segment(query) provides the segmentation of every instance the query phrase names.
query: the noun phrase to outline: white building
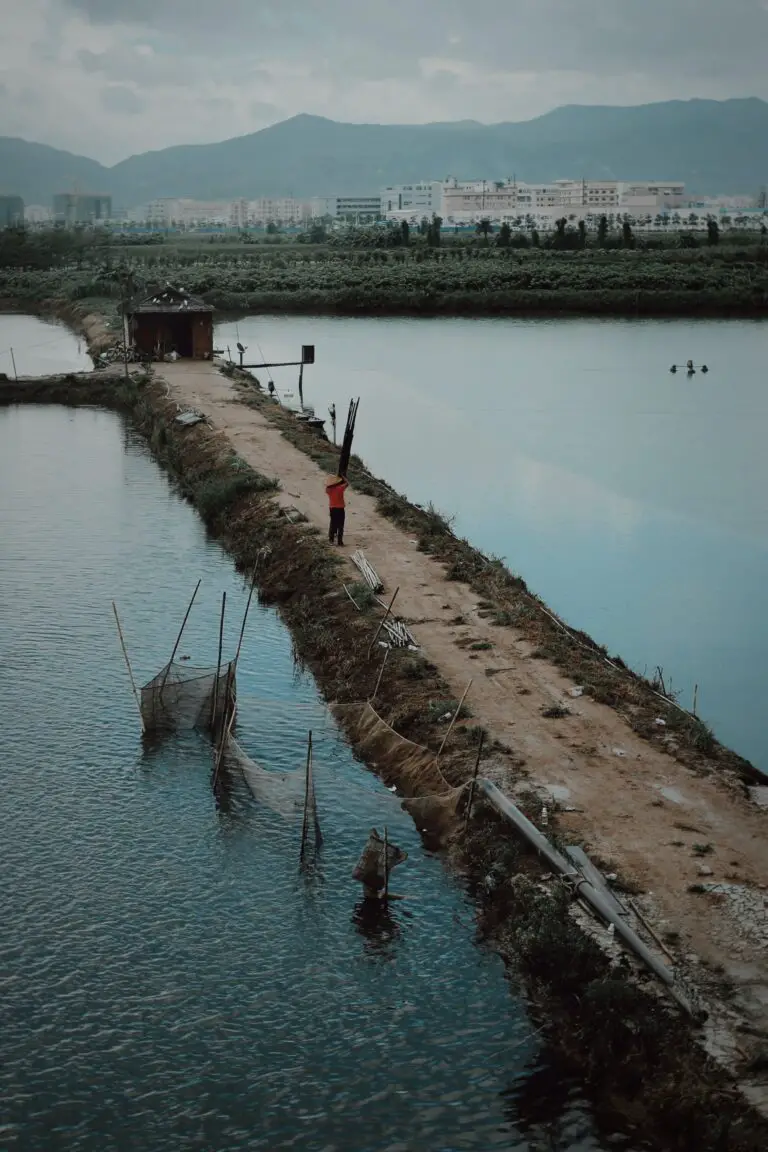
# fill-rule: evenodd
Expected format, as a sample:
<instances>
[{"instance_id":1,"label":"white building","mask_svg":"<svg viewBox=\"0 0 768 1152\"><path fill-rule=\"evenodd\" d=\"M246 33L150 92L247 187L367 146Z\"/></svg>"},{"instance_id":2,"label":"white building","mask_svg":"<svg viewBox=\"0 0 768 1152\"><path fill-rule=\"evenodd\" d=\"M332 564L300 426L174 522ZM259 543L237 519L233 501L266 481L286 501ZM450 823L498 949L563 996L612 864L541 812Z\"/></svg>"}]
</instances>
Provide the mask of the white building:
<instances>
[{"instance_id":1,"label":"white building","mask_svg":"<svg viewBox=\"0 0 768 1152\"><path fill-rule=\"evenodd\" d=\"M363 220L377 220L381 214L381 196L359 195L339 195L335 196L313 198L310 202L311 216L316 219L328 216L336 219Z\"/></svg>"},{"instance_id":2,"label":"white building","mask_svg":"<svg viewBox=\"0 0 768 1152\"><path fill-rule=\"evenodd\" d=\"M439 180L419 183L388 186L381 191L380 214L389 219L404 219L428 217L442 212L443 184Z\"/></svg>"}]
</instances>

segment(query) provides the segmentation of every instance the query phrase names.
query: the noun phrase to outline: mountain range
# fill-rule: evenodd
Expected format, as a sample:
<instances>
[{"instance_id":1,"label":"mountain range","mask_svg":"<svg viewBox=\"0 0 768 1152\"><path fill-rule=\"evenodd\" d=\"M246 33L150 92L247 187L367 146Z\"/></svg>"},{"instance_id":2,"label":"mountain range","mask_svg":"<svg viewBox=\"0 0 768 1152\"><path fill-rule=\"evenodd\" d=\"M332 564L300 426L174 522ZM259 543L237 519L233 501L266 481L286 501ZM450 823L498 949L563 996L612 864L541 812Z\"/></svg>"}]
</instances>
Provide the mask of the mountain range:
<instances>
[{"instance_id":1,"label":"mountain range","mask_svg":"<svg viewBox=\"0 0 768 1152\"><path fill-rule=\"evenodd\" d=\"M756 193L768 180L768 103L754 97L722 101L700 100L664 102L631 107L565 105L533 120L486 125L471 121L409 125L348 124L302 114L252 134L211 144L177 146L132 156L109 168L94 160L16 138L0 137L0 193L19 194L27 204L49 205L54 193L72 191L112 194L115 206L133 207L158 197L214 199L377 193L382 186L426 179L502 179L513 176L532 183L561 179L684 180L689 191L703 194Z\"/></svg>"}]
</instances>

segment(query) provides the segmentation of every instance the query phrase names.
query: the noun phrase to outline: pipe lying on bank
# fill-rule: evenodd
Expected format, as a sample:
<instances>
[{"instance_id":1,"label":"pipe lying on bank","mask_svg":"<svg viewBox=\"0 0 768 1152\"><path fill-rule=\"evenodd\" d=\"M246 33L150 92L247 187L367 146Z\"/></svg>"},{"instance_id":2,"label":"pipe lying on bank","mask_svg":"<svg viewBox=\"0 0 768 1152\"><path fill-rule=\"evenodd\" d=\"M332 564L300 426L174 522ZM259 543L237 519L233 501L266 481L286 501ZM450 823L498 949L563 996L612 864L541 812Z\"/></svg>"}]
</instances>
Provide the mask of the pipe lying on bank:
<instances>
[{"instance_id":1,"label":"pipe lying on bank","mask_svg":"<svg viewBox=\"0 0 768 1152\"><path fill-rule=\"evenodd\" d=\"M679 1006L689 1015L693 1015L692 1008L674 986L674 974L646 946L636 933L616 911L609 900L567 860L505 794L492 782L485 778L478 778L476 786L499 813L510 823L550 866L571 883L578 894L603 920L614 926L616 934L636 957L664 983Z\"/></svg>"}]
</instances>

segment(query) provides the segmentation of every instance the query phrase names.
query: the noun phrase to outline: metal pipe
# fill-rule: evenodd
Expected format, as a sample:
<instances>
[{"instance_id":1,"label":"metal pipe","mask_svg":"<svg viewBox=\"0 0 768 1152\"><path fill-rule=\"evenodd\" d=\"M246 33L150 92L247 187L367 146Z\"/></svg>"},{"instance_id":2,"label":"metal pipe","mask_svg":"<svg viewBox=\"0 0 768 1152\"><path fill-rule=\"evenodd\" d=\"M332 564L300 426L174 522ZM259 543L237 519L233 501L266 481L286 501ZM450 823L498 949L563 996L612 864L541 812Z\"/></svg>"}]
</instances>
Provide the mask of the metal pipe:
<instances>
[{"instance_id":1,"label":"metal pipe","mask_svg":"<svg viewBox=\"0 0 768 1152\"><path fill-rule=\"evenodd\" d=\"M477 786L500 814L507 819L528 842L552 867L573 884L580 897L606 922L614 925L616 934L637 957L668 987L675 1000L689 1015L693 1015L692 1008L685 999L674 987L674 975L646 946L636 933L615 911L599 890L582 876L500 789L489 780L482 778L477 780Z\"/></svg>"}]
</instances>

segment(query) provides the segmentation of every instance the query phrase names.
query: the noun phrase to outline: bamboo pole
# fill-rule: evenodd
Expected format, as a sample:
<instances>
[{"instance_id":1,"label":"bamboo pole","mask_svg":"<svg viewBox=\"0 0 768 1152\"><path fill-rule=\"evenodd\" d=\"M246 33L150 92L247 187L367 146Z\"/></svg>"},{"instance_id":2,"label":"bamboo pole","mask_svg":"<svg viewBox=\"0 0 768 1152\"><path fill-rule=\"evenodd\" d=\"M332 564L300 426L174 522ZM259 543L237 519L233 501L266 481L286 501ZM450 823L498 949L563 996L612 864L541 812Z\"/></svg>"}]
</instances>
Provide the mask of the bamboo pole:
<instances>
[{"instance_id":1,"label":"bamboo pole","mask_svg":"<svg viewBox=\"0 0 768 1152\"><path fill-rule=\"evenodd\" d=\"M247 601L242 622L237 648L235 658L233 664L233 672L236 672L245 631L246 624L255 585L256 568L254 571L252 577Z\"/></svg>"},{"instance_id":2,"label":"bamboo pole","mask_svg":"<svg viewBox=\"0 0 768 1152\"><path fill-rule=\"evenodd\" d=\"M15 359L13 348L9 348L10 355L13 367L15 381L18 382L18 376Z\"/></svg>"},{"instance_id":3,"label":"bamboo pole","mask_svg":"<svg viewBox=\"0 0 768 1152\"><path fill-rule=\"evenodd\" d=\"M388 646L385 651L384 657L380 668L375 687L374 692L371 697L369 702L372 703L376 698L378 692L390 651Z\"/></svg>"},{"instance_id":4,"label":"bamboo pole","mask_svg":"<svg viewBox=\"0 0 768 1152\"><path fill-rule=\"evenodd\" d=\"M698 684L695 684L694 688L693 699L693 705L692 709L694 717L697 717L698 688Z\"/></svg>"},{"instance_id":5,"label":"bamboo pole","mask_svg":"<svg viewBox=\"0 0 768 1152\"><path fill-rule=\"evenodd\" d=\"M475 788L478 775L484 740L485 735L484 731L481 731L477 755L470 787L464 825L464 833L466 834L471 816L471 813L474 797Z\"/></svg>"},{"instance_id":6,"label":"bamboo pole","mask_svg":"<svg viewBox=\"0 0 768 1152\"><path fill-rule=\"evenodd\" d=\"M394 603L399 591L399 585L395 590L388 606L384 617L380 623L368 650L367 658L370 659L372 651L383 628L385 622L388 618L391 612Z\"/></svg>"},{"instance_id":7,"label":"bamboo pole","mask_svg":"<svg viewBox=\"0 0 768 1152\"><path fill-rule=\"evenodd\" d=\"M459 703L446 733L441 744L436 757L437 760L442 753L447 740L457 719L473 681L470 680Z\"/></svg>"},{"instance_id":8,"label":"bamboo pole","mask_svg":"<svg viewBox=\"0 0 768 1152\"><path fill-rule=\"evenodd\" d=\"M223 644L223 637L226 601L226 590L222 595L222 604L220 622L216 677L214 685L211 720L211 731L215 731L218 700L218 693Z\"/></svg>"},{"instance_id":9,"label":"bamboo pole","mask_svg":"<svg viewBox=\"0 0 768 1152\"><path fill-rule=\"evenodd\" d=\"M386 824L384 827L384 900L388 900L389 890L389 876L388 853L388 832Z\"/></svg>"},{"instance_id":10,"label":"bamboo pole","mask_svg":"<svg viewBox=\"0 0 768 1152\"><path fill-rule=\"evenodd\" d=\"M120 622L115 602L113 600L112 607L116 622L121 645L130 680L133 695L136 702L143 734L146 732L146 726L141 709L140 699L138 694Z\"/></svg>"},{"instance_id":11,"label":"bamboo pole","mask_svg":"<svg viewBox=\"0 0 768 1152\"><path fill-rule=\"evenodd\" d=\"M213 787L215 788L220 768L223 758L226 743L229 738L236 714L236 711L233 707L226 729L222 733L222 738L217 753L213 782Z\"/></svg>"},{"instance_id":12,"label":"bamboo pole","mask_svg":"<svg viewBox=\"0 0 768 1152\"><path fill-rule=\"evenodd\" d=\"M629 907L657 945L670 961L676 963L676 958L664 944L658 935L638 907L635 901L628 899L627 903Z\"/></svg>"},{"instance_id":13,"label":"bamboo pole","mask_svg":"<svg viewBox=\"0 0 768 1152\"><path fill-rule=\"evenodd\" d=\"M300 861L304 859L306 841L308 830L308 821L309 815L308 811L310 792L312 765L312 733L310 729L308 734L307 751L305 775L305 786L304 809L301 840Z\"/></svg>"},{"instance_id":14,"label":"bamboo pole","mask_svg":"<svg viewBox=\"0 0 768 1152\"><path fill-rule=\"evenodd\" d=\"M166 667L162 683L160 689L160 699L162 702L162 695L170 670L172 664L180 643L188 618L201 583L200 578L195 588L188 606L175 642L170 659Z\"/></svg>"}]
</instances>

